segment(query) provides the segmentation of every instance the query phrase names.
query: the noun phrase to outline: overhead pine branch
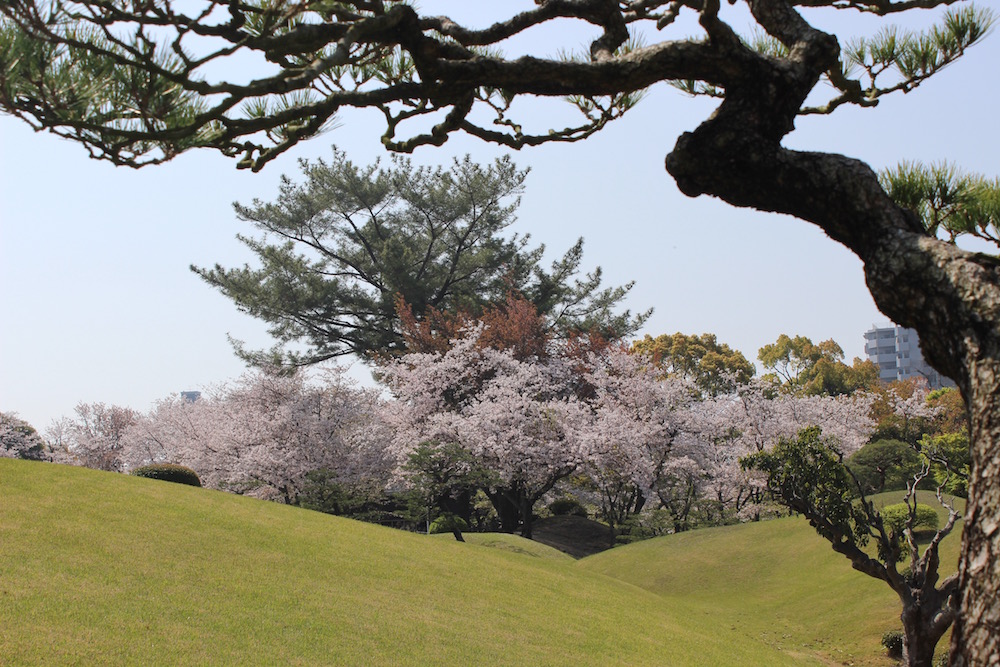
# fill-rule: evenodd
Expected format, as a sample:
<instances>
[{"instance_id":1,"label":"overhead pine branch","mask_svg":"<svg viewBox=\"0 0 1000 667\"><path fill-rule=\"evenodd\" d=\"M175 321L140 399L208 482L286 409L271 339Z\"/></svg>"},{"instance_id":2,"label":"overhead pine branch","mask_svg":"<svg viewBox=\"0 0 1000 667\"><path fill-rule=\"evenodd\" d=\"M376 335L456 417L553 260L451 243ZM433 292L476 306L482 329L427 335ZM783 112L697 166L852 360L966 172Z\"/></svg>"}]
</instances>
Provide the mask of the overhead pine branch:
<instances>
[{"instance_id":1,"label":"overhead pine branch","mask_svg":"<svg viewBox=\"0 0 1000 667\"><path fill-rule=\"evenodd\" d=\"M692 94L716 94L745 80L762 64L754 45L735 45L723 22L701 16L707 39L635 41L634 36L659 37L682 10L693 11L700 3L635 2L611 3L601 0L551 0L482 29L465 27L446 17L422 16L403 2L294 2L290 0L221 1L179 4L171 0L124 2L109 0L11 0L0 5L0 108L44 129L83 143L94 157L133 167L162 162L192 148L211 147L237 159L239 167L257 170L294 145L336 126L336 112L345 107L378 109L387 119L383 142L392 150L409 151L423 144L441 145L451 133L463 132L515 148L549 142L583 140L632 108L643 90L659 82L673 82ZM802 109L804 113L828 112L844 104L870 105L889 92L910 90L957 58L982 37L989 15L970 8L950 14L940 26L924 36L890 30L869 40L849 40L839 63L829 62L822 73L839 92L823 105ZM557 19L588 22L600 30L583 59L542 53L509 60L498 47L500 42ZM581 113L579 124L527 129L527 119L511 118L511 102L519 95L564 98ZM249 53L261 56L261 73L247 82L218 76L231 60ZM802 2L894 14L915 3L844 3ZM436 118L433 130L418 129L424 117Z\"/></svg>"}]
</instances>

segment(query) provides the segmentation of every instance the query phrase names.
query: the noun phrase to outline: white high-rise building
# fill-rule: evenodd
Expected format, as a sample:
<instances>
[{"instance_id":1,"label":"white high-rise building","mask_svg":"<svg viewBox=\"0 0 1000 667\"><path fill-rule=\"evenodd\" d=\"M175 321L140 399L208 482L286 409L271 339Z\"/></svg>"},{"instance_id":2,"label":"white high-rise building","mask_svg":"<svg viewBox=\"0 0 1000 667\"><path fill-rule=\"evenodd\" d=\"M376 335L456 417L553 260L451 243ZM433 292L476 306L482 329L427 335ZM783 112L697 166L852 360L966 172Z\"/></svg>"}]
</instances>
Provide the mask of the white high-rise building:
<instances>
[{"instance_id":1,"label":"white high-rise building","mask_svg":"<svg viewBox=\"0 0 1000 667\"><path fill-rule=\"evenodd\" d=\"M869 360L879 366L881 380L887 382L922 377L927 380L928 386L932 389L955 386L949 378L942 376L925 362L920 349L917 334L915 330L898 326L878 327L874 326L865 333L866 344L865 351Z\"/></svg>"}]
</instances>

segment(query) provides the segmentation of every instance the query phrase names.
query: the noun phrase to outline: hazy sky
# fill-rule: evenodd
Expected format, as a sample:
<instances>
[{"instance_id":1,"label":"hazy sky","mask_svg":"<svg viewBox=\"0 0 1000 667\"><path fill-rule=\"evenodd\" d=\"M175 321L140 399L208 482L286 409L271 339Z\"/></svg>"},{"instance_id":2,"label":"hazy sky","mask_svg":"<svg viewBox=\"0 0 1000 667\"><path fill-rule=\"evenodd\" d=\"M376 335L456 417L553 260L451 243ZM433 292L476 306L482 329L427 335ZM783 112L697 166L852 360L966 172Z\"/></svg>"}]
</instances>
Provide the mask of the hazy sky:
<instances>
[{"instance_id":1,"label":"hazy sky","mask_svg":"<svg viewBox=\"0 0 1000 667\"><path fill-rule=\"evenodd\" d=\"M257 174L235 170L235 162L208 151L186 154L166 165L133 171L88 159L82 147L35 132L16 119L0 115L0 411L14 411L41 430L82 401L115 403L146 411L157 398L237 377L244 368L227 343L227 333L258 347L270 346L263 325L237 311L233 305L187 269L190 264L230 266L253 260L233 236L253 231L235 219L230 203L273 199L281 173L296 177L298 158L328 157L333 143L362 165L383 155L378 114L345 115L343 127L299 146ZM533 148L514 155L515 162L532 170L514 229L549 247L554 258L583 235L586 267L603 266L608 285L636 280L628 305L634 310L656 309L643 333L710 332L754 360L758 349L784 333L838 341L850 359L863 354L863 332L873 324L889 322L877 310L865 286L860 261L811 225L790 218L737 209L710 198L690 199L680 194L662 164L679 133L696 127L715 105L660 85L629 115L584 143ZM786 142L791 147L842 152L881 168L903 159L950 160L970 170L997 175L1000 38L994 35L915 92L886 99L876 109L843 109L831 117L803 117ZM492 160L502 149L456 135L441 149L423 148L412 157L420 164L439 164L469 152L477 160Z\"/></svg>"}]
</instances>

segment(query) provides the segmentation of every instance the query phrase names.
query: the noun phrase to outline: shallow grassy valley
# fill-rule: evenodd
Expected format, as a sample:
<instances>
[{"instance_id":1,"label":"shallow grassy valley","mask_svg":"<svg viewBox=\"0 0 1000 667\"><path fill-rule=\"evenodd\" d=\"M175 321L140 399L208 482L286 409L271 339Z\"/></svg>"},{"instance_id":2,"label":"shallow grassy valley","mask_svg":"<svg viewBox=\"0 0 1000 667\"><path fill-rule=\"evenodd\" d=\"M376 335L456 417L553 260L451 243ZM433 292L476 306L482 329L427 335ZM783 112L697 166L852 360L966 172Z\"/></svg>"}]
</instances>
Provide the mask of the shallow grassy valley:
<instances>
[{"instance_id":1,"label":"shallow grassy valley","mask_svg":"<svg viewBox=\"0 0 1000 667\"><path fill-rule=\"evenodd\" d=\"M469 535L467 543L392 530L286 506L186 486L71 467L4 459L0 463L0 664L141 664L145 665L266 664L736 665L889 664L877 642L884 631L898 627L898 604L888 587L853 570L798 518L694 532L646 541L576 561L543 545L507 535ZM954 536L946 546L946 562L956 562L958 541Z\"/></svg>"}]
</instances>

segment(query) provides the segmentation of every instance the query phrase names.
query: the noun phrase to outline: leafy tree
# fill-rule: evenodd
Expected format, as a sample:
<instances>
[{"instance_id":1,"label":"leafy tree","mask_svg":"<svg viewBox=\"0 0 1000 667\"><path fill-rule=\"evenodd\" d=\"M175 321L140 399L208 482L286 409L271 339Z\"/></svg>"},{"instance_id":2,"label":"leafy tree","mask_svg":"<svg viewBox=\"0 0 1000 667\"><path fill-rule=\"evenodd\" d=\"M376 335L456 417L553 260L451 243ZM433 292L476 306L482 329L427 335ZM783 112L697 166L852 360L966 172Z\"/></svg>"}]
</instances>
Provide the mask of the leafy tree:
<instances>
[{"instance_id":1,"label":"leafy tree","mask_svg":"<svg viewBox=\"0 0 1000 667\"><path fill-rule=\"evenodd\" d=\"M838 154L789 149L783 142L800 115L830 114L847 106L872 107L888 94L912 90L962 56L990 31L992 13L972 6L944 11L934 27L924 32L887 28L866 39L833 35L813 27L797 9L822 7L884 16L949 6L952 0L742 0L761 36L740 37L721 2L565 0L543 2L479 30L443 16L422 15L409 3L374 0L316 3L222 1L203 12L168 0L124 4L95 0L11 0L0 4L0 107L35 126L78 141L95 157L130 166L162 162L194 147L210 147L237 159L239 167L259 169L292 146L329 128L341 107L373 108L385 117L384 146L400 152L442 143L458 131L513 148L586 139L632 108L649 86L667 81L688 94L719 98L719 107L694 131L683 133L665 159L666 169L686 195L714 195L734 205L790 215L812 223L860 257L875 303L889 318L918 332L926 360L959 386L970 410L972 461L962 555L963 597L953 636L953 663L984 664L1000 652L1000 622L994 608L1000 592L1000 545L993 532L1000 515L1000 480L992 465L1000 445L1000 277L997 258L932 239L918 215L889 196L868 164ZM505 56L500 44L534 28L573 22L590 23L595 35L586 54ZM518 104L523 97L564 98L582 114L578 124L548 128L543 115ZM235 67L229 80L226 64L251 53L267 62L267 71L256 78ZM702 34L676 40L669 29L689 30L681 15L695 17Z\"/></svg>"},{"instance_id":2,"label":"leafy tree","mask_svg":"<svg viewBox=\"0 0 1000 667\"><path fill-rule=\"evenodd\" d=\"M887 490L905 489L908 483L912 483L913 477L921 469L921 458L915 448L909 444L898 440L887 440L881 439L867 444L851 456L848 463L853 475L857 478L865 491L869 493L880 493Z\"/></svg>"},{"instance_id":3,"label":"leafy tree","mask_svg":"<svg viewBox=\"0 0 1000 667\"><path fill-rule=\"evenodd\" d=\"M968 435L969 427L969 418L968 411L960 393L956 388L948 387L932 391L926 397L927 405L936 410L933 420L933 431L937 434L943 434L963 432Z\"/></svg>"},{"instance_id":4,"label":"leafy tree","mask_svg":"<svg viewBox=\"0 0 1000 667\"><path fill-rule=\"evenodd\" d=\"M503 301L487 307L478 318L465 311L454 313L442 312L430 306L420 319L404 299L398 297L396 309L400 320L401 335L407 352L427 353L432 352L443 353L452 348L455 339L463 336L466 332L482 323L483 327L477 342L480 347L507 350L520 360L545 358L549 355L553 332L535 305L518 292L508 291Z\"/></svg>"},{"instance_id":5,"label":"leafy tree","mask_svg":"<svg viewBox=\"0 0 1000 667\"><path fill-rule=\"evenodd\" d=\"M903 521L892 509L886 517L866 498L859 483L850 473L835 443L823 438L819 428L811 427L800 432L796 439L781 439L773 449L752 454L742 460L743 467L765 473L769 491L790 509L803 514L820 535L831 543L834 550L848 558L854 569L886 582L901 600L904 635L903 657L906 664L915 667L931 667L936 644L955 618L953 598L958 592L959 574L940 579L938 549L941 541L953 528L960 514L937 495L948 511L948 519L921 553L915 535L916 529L927 521L911 487L905 497L905 513ZM909 555L909 572L899 572L896 565ZM878 556L872 556L864 547L874 540ZM918 477L927 475L929 469L926 465Z\"/></svg>"},{"instance_id":6,"label":"leafy tree","mask_svg":"<svg viewBox=\"0 0 1000 667\"><path fill-rule=\"evenodd\" d=\"M964 431L933 436L925 435L919 443L921 454L930 464L934 482L947 493L961 497L967 497L970 468L970 454L968 436Z\"/></svg>"},{"instance_id":7,"label":"leafy tree","mask_svg":"<svg viewBox=\"0 0 1000 667\"><path fill-rule=\"evenodd\" d=\"M236 347L242 357L257 362L308 364L345 354L400 353L403 345L396 308L399 297L420 317L429 309L477 314L484 305L499 301L513 288L525 294L549 319L549 324L556 332L597 329L619 337L635 332L649 314L614 313L632 285L602 289L600 268L581 278L582 238L546 271L539 263L545 246L528 249L528 237L504 237L515 216L527 171L517 169L508 157L484 166L465 158L448 169L415 168L407 159L393 158L391 167L356 166L335 148L332 162L300 163L305 182L300 186L283 177L277 201L235 206L238 216L261 231L261 237L237 236L240 241L256 254L260 267L192 269L246 312L265 321L279 345L268 354ZM292 343L305 344L305 353L286 349Z\"/></svg>"},{"instance_id":8,"label":"leafy tree","mask_svg":"<svg viewBox=\"0 0 1000 667\"><path fill-rule=\"evenodd\" d=\"M47 460L46 446L45 442L33 427L27 422L17 417L15 413L5 412L0 412L0 457L7 458L17 458L35 460Z\"/></svg>"},{"instance_id":9,"label":"leafy tree","mask_svg":"<svg viewBox=\"0 0 1000 667\"><path fill-rule=\"evenodd\" d=\"M653 361L671 375L691 381L705 394L712 396L733 391L737 384L746 384L755 373L755 368L740 351L731 349L727 344L717 342L715 334L686 335L679 332L672 335L663 334L654 338L648 335L633 344L633 350L649 355Z\"/></svg>"},{"instance_id":10,"label":"leafy tree","mask_svg":"<svg viewBox=\"0 0 1000 667\"><path fill-rule=\"evenodd\" d=\"M410 454L403 467L415 489L424 499L427 505L436 509L442 517L450 517L445 522L458 541L463 541L460 525L467 527L472 524L473 499L478 489L490 487L492 481L489 473L481 468L468 450L453 442L445 443L425 442L417 446Z\"/></svg>"},{"instance_id":11,"label":"leafy tree","mask_svg":"<svg viewBox=\"0 0 1000 667\"><path fill-rule=\"evenodd\" d=\"M878 384L878 367L871 362L855 358L852 366L848 366L843 362L844 354L842 349L833 339L814 344L808 337L798 336L792 338L782 333L775 343L766 345L759 350L758 358L787 391L804 395L834 395L849 394L860 389L868 389Z\"/></svg>"}]
</instances>

